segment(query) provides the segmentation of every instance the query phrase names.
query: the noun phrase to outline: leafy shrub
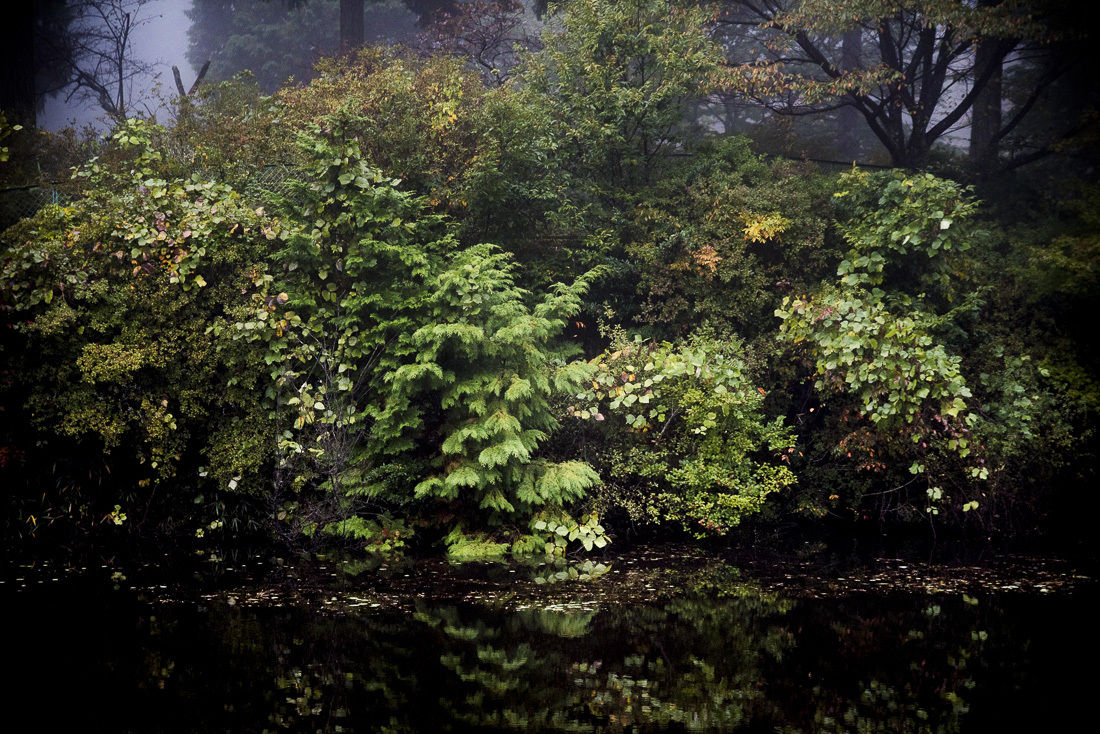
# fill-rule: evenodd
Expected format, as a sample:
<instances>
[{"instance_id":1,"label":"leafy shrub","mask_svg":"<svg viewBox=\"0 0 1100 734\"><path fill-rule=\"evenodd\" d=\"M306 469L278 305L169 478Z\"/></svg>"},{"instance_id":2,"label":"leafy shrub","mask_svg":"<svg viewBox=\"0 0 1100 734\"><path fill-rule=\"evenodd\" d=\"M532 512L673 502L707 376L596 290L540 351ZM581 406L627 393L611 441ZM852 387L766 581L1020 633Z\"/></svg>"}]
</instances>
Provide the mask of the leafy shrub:
<instances>
[{"instance_id":1,"label":"leafy shrub","mask_svg":"<svg viewBox=\"0 0 1100 734\"><path fill-rule=\"evenodd\" d=\"M183 521L192 511L191 500L205 490L232 488L240 493L259 491L270 452L269 426L256 404L258 354L224 339L210 341L206 328L227 322L241 291L249 289L279 230L276 221L248 207L230 187L195 179L163 179L155 171L164 156L150 144L155 128L130 120L115 133L116 140L131 151L127 158L94 161L81 171L91 188L87 197L66 207L50 206L5 233L0 258L0 293L7 330L6 361L10 377L7 438L27 456L28 492L42 501L33 514L42 520L72 520L85 525L121 515L108 509L117 504L130 521L154 527ZM34 476L57 489L42 494Z\"/></svg>"},{"instance_id":2,"label":"leafy shrub","mask_svg":"<svg viewBox=\"0 0 1100 734\"><path fill-rule=\"evenodd\" d=\"M710 534L722 535L761 508L767 496L791 484L795 478L787 465L795 437L781 417L769 420L762 415L763 391L751 383L738 356L738 342L720 343L700 338L679 348L669 344L648 344L636 339L596 358L592 381L569 412L587 425L590 444L587 448L606 485L601 497L604 510L627 509L635 520L673 521L698 537Z\"/></svg>"}]
</instances>

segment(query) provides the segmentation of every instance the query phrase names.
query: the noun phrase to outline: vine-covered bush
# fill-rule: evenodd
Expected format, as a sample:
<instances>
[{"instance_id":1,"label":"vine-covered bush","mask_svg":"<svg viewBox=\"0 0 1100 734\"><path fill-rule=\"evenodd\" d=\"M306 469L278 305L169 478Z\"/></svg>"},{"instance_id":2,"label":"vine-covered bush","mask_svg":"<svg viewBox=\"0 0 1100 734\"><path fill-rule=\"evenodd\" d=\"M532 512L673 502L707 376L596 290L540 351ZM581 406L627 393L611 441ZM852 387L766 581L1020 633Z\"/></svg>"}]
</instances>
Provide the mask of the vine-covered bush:
<instances>
[{"instance_id":1,"label":"vine-covered bush","mask_svg":"<svg viewBox=\"0 0 1100 734\"><path fill-rule=\"evenodd\" d=\"M788 465L795 438L781 416L768 420L762 410L764 391L752 384L738 355L740 344L700 338L680 348L667 343L624 342L594 360L594 376L569 412L587 425L588 448L605 484L600 498L605 510L624 509L637 521L674 521L698 537L710 534L722 535L761 509L768 495L790 485L795 478Z\"/></svg>"},{"instance_id":2,"label":"vine-covered bush","mask_svg":"<svg viewBox=\"0 0 1100 734\"><path fill-rule=\"evenodd\" d=\"M206 329L233 319L232 304L255 284L279 230L278 222L247 204L230 187L206 181L159 178L155 169L161 155L151 147L152 126L130 121L115 138L129 154L113 167L99 160L82 169L88 196L66 207L50 206L4 233L0 272L6 362L5 435L24 456L24 488L10 495L25 523L20 532L63 519L91 525L121 511L135 524L185 524L205 491L261 492L272 445L269 425L256 403L258 354L224 339L211 342Z\"/></svg>"},{"instance_id":3,"label":"vine-covered bush","mask_svg":"<svg viewBox=\"0 0 1100 734\"><path fill-rule=\"evenodd\" d=\"M787 297L775 314L783 320L782 338L808 366L817 395L808 437L817 445L811 453L828 452L868 475L867 481L836 488L828 499L803 497L803 506L816 513L846 505L858 512L863 492L877 497L878 512L897 511L901 516L973 513L982 524L991 518L984 505L996 498L998 508L1015 490L1016 466L1029 462L1027 447L1005 440L1005 433L1021 437L1031 435L1041 407L1058 404L1044 369L1030 369L1030 358L1020 345L1008 345L989 330L990 316L982 310L987 291L978 275L991 245L972 192L956 183L930 175L895 171L873 174L857 171L841 176L837 227L851 248L837 268L837 281L824 283L809 294Z\"/></svg>"}]
</instances>

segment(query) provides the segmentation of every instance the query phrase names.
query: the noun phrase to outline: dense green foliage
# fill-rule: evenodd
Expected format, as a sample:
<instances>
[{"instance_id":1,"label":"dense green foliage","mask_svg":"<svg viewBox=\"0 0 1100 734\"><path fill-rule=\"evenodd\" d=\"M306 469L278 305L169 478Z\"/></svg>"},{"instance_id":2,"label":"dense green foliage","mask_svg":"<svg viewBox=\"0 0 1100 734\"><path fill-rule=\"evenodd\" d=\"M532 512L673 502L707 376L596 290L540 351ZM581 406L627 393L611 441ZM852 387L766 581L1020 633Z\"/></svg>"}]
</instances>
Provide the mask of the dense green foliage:
<instances>
[{"instance_id":1,"label":"dense green foliage","mask_svg":"<svg viewBox=\"0 0 1100 734\"><path fill-rule=\"evenodd\" d=\"M373 48L320 63L314 81L266 95L245 77L181 100L173 127L125 120L75 172L72 203L45 208L2 234L0 314L3 324L0 456L6 531L12 537L113 528L169 537L255 530L299 546L341 541L384 553L440 542L457 558L601 547L629 527L734 537L751 520L914 521L994 532L1031 530L1052 508L1052 487L1067 508L1090 477L1100 392L1088 307L1096 288L1097 188L1087 177L1057 181L1066 196L1045 203L1021 180L1012 191L964 185L942 171L822 172L805 163L762 158L743 139L710 132L695 113L725 76L709 14L687 2L575 0L557 6L539 49L521 54L506 83L488 85L460 59ZM4 139L16 158L22 133Z\"/></svg>"},{"instance_id":2,"label":"dense green foliage","mask_svg":"<svg viewBox=\"0 0 1100 734\"><path fill-rule=\"evenodd\" d=\"M524 90L543 111L537 136L557 140L548 163L556 164L572 175L572 184L597 200L651 182L664 156L678 145L677 129L683 124L685 107L692 99L706 94L720 62L719 48L706 36L708 17L702 9L690 5L651 0L576 0L561 17L561 29L544 35L544 49L525 60L519 80Z\"/></svg>"},{"instance_id":3,"label":"dense green foliage","mask_svg":"<svg viewBox=\"0 0 1100 734\"><path fill-rule=\"evenodd\" d=\"M68 207L49 207L5 233L3 288L9 334L5 348L6 410L36 432L37 440L14 444L27 454L25 484L8 483L13 509L33 526L63 518L94 522L122 503L128 516L183 524L205 489L232 484L241 492L262 491L259 471L269 453L270 438L251 396L263 379L254 356L229 344L213 344L204 334L207 327L226 322L242 288L251 286L251 273L263 263L275 231L274 223L221 183L158 178L159 153L149 151L149 127L133 120L114 137L118 146L131 154L123 173L106 172L94 161L78 173L87 176L87 196ZM43 496L39 489L48 480L58 491Z\"/></svg>"},{"instance_id":4,"label":"dense green foliage","mask_svg":"<svg viewBox=\"0 0 1100 734\"><path fill-rule=\"evenodd\" d=\"M747 381L744 363L736 357L740 345L735 339L719 345L704 337L678 349L669 344L647 344L638 339L592 361L597 367L589 388L580 397L581 407L570 407L571 415L599 427L585 452L591 452L608 486L601 494L602 504L625 507L636 522L678 521L699 539L708 533L723 535L746 516L760 511L766 496L789 485L795 478L785 463L793 451L794 436L779 417L767 422L761 412L764 392ZM770 452L775 460L759 460Z\"/></svg>"}]
</instances>

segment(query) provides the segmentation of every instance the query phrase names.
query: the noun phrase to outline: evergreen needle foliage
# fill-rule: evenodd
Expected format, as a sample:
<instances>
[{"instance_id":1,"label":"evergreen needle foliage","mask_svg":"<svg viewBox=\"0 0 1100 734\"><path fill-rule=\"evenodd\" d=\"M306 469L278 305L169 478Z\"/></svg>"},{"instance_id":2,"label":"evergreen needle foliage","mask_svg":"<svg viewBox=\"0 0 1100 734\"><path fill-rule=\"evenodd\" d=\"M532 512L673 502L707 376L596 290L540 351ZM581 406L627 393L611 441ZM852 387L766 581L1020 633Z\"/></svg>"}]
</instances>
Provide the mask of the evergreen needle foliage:
<instances>
[{"instance_id":1,"label":"evergreen needle foliage","mask_svg":"<svg viewBox=\"0 0 1100 734\"><path fill-rule=\"evenodd\" d=\"M578 461L555 462L539 457L538 448L558 425L551 401L554 396L573 394L592 372L584 362L568 362L580 349L560 339L568 315L577 312L590 278L580 278L570 286L560 285L531 307L526 303L529 294L514 285L513 266L508 255L483 244L457 253L435 282L435 294L428 303L430 321L411 336L418 353L415 362L392 373L392 400L410 405L431 394L433 410L421 410L422 425L441 436L431 475L415 487L417 497L431 496L478 508L491 525L512 514L528 515L545 506L566 507L599 480L589 465Z\"/></svg>"}]
</instances>

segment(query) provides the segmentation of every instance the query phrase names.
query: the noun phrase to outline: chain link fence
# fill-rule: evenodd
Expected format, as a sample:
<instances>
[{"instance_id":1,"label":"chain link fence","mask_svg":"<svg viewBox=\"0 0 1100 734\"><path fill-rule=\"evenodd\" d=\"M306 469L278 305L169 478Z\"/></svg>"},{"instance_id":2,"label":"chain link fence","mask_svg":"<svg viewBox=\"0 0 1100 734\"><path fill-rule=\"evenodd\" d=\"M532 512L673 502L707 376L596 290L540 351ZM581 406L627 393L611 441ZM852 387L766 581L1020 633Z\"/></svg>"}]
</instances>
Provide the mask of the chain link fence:
<instances>
[{"instance_id":1,"label":"chain link fence","mask_svg":"<svg viewBox=\"0 0 1100 734\"><path fill-rule=\"evenodd\" d=\"M34 185L4 189L0 189L0 232L23 219L33 216L39 209L51 204L64 204L70 202L76 198L70 194L63 192L51 185L41 186Z\"/></svg>"},{"instance_id":2,"label":"chain link fence","mask_svg":"<svg viewBox=\"0 0 1100 734\"><path fill-rule=\"evenodd\" d=\"M294 184L305 180L304 175L298 167L287 164L270 164L265 166L246 179L239 189L242 195L246 200L260 204L270 202L291 195Z\"/></svg>"}]
</instances>

